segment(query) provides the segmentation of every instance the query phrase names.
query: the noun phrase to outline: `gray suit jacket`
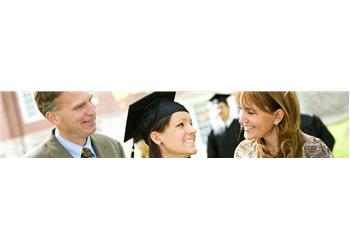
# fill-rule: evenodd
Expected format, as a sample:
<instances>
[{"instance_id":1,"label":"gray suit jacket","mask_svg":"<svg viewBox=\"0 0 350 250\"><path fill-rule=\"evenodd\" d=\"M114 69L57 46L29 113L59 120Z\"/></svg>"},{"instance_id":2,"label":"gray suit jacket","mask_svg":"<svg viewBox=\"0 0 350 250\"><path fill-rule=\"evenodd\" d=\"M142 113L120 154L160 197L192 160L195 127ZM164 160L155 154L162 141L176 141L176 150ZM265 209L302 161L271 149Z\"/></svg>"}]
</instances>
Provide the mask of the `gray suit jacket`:
<instances>
[{"instance_id":1,"label":"gray suit jacket","mask_svg":"<svg viewBox=\"0 0 350 250\"><path fill-rule=\"evenodd\" d=\"M73 158L70 154L57 140L54 135L54 129L53 129L46 140L40 145L25 155L24 157L29 158ZM98 158L124 158L125 156L124 151L121 145L118 141L107 136L95 133L96 134L91 135L91 142L94 149L96 153Z\"/></svg>"}]
</instances>

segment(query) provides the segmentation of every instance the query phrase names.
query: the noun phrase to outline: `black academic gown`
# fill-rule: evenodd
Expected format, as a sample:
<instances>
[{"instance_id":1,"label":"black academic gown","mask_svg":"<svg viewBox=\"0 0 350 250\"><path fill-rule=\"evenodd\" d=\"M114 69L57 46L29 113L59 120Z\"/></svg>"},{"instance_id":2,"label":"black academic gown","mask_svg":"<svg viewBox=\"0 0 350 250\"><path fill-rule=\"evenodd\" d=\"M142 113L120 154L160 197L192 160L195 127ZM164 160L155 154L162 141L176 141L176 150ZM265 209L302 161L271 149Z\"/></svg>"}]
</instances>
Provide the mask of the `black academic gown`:
<instances>
[{"instance_id":1,"label":"black academic gown","mask_svg":"<svg viewBox=\"0 0 350 250\"><path fill-rule=\"evenodd\" d=\"M322 140L328 147L331 151L333 148L335 143L335 139L321 120L320 118L315 115L312 116L303 114L301 116L301 130L305 133L316 137Z\"/></svg>"},{"instance_id":2,"label":"black academic gown","mask_svg":"<svg viewBox=\"0 0 350 250\"><path fill-rule=\"evenodd\" d=\"M229 127L223 133L218 135L214 135L214 131L212 129L208 137L207 150L207 154L208 158L233 158L236 147L237 147L241 140L239 139L240 133L240 125L238 119L234 119Z\"/></svg>"}]
</instances>

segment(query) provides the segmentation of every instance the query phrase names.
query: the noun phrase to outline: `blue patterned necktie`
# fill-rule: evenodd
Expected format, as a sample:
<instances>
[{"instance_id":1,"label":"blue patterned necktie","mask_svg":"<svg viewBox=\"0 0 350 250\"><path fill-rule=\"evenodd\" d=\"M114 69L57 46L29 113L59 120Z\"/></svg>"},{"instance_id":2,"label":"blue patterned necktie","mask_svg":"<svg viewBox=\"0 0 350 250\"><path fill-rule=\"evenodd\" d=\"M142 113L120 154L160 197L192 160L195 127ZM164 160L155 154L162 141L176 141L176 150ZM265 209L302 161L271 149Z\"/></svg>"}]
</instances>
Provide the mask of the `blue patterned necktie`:
<instances>
[{"instance_id":1,"label":"blue patterned necktie","mask_svg":"<svg viewBox=\"0 0 350 250\"><path fill-rule=\"evenodd\" d=\"M83 148L81 156L81 158L92 158L93 156L93 154L90 149L86 148Z\"/></svg>"}]
</instances>

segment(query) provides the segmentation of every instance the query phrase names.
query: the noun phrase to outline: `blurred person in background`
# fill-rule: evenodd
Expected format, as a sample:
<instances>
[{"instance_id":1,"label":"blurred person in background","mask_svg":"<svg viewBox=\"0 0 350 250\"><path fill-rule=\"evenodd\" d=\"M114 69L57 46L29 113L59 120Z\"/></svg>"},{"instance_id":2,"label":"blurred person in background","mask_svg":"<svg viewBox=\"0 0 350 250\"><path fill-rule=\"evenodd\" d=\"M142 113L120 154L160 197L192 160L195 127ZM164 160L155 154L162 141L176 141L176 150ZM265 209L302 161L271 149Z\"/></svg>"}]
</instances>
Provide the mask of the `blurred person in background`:
<instances>
[{"instance_id":1,"label":"blurred person in background","mask_svg":"<svg viewBox=\"0 0 350 250\"><path fill-rule=\"evenodd\" d=\"M349 156L348 152L349 144L349 91L300 91L302 92L297 92L302 112L302 113L311 115L315 115L320 118L334 138L335 142L332 151L333 157L342 158L348 158ZM328 145L326 141L324 142Z\"/></svg>"},{"instance_id":2,"label":"blurred person in background","mask_svg":"<svg viewBox=\"0 0 350 250\"><path fill-rule=\"evenodd\" d=\"M32 158L114 158L125 157L123 148L118 141L107 136L96 133L96 117L95 106L92 101L93 95L87 92L43 92L39 91L34 93L34 98L38 108L47 120L56 127L50 133L46 140L40 145L25 155L25 157Z\"/></svg>"},{"instance_id":3,"label":"blurred person in background","mask_svg":"<svg viewBox=\"0 0 350 250\"><path fill-rule=\"evenodd\" d=\"M301 130L305 133L316 137L322 140L328 147L332 152L335 143L335 139L326 126L319 117L315 115L301 114Z\"/></svg>"},{"instance_id":4,"label":"blurred person in background","mask_svg":"<svg viewBox=\"0 0 350 250\"><path fill-rule=\"evenodd\" d=\"M238 119L233 118L230 113L230 107L226 99L231 95L227 94L216 94L208 101L212 102L212 103L216 111L215 121L212 122L212 129L208 137L207 148L207 154L208 158L233 158L233 153L240 142L240 125Z\"/></svg>"},{"instance_id":5,"label":"blurred person in background","mask_svg":"<svg viewBox=\"0 0 350 250\"><path fill-rule=\"evenodd\" d=\"M236 98L240 108L239 122L244 130L244 136L245 140L241 142L234 152L234 157L239 158L269 158L273 157L284 158L329 158L333 157L331 151L322 140L313 136L303 133L300 128L300 106L295 92L285 91L287 92L238 92Z\"/></svg>"},{"instance_id":6,"label":"blurred person in background","mask_svg":"<svg viewBox=\"0 0 350 250\"><path fill-rule=\"evenodd\" d=\"M195 144L197 130L192 125L192 121L189 113L185 107L179 103L174 101L176 92L154 92L137 101L129 106L124 141L124 142L134 138L134 145L139 136L144 140L149 147L149 158L188 158L192 155L198 153ZM134 155L134 146L131 156L133 159Z\"/></svg>"}]
</instances>

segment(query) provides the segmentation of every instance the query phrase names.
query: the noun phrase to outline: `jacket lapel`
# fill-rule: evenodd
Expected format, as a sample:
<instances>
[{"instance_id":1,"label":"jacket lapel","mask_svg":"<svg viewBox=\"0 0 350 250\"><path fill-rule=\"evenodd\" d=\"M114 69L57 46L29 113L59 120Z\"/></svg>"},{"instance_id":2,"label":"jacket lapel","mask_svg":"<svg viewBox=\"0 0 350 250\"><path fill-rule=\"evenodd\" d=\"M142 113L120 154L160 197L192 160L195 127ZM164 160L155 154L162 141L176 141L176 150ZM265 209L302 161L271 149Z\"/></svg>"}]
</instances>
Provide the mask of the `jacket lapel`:
<instances>
[{"instance_id":1,"label":"jacket lapel","mask_svg":"<svg viewBox=\"0 0 350 250\"><path fill-rule=\"evenodd\" d=\"M108 150L108 148L104 142L104 141L94 134L90 136L92 145L97 155L97 158L108 158L112 157L110 150Z\"/></svg>"},{"instance_id":2,"label":"jacket lapel","mask_svg":"<svg viewBox=\"0 0 350 250\"><path fill-rule=\"evenodd\" d=\"M72 158L72 157L68 151L58 142L54 135L54 129L53 129L47 139L46 144L48 147L50 154L52 158Z\"/></svg>"}]
</instances>

